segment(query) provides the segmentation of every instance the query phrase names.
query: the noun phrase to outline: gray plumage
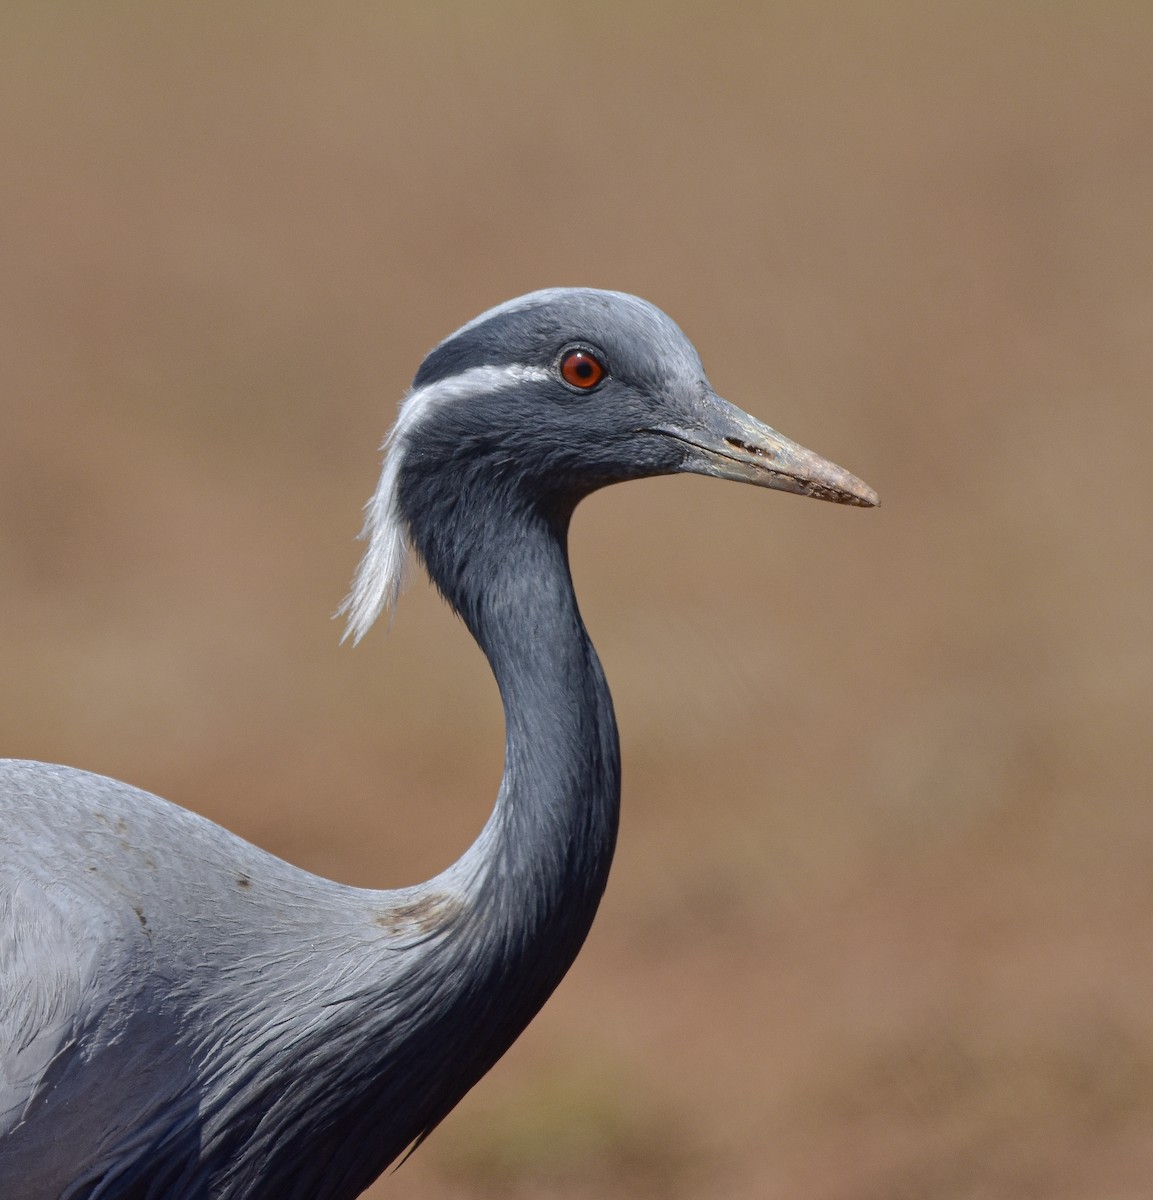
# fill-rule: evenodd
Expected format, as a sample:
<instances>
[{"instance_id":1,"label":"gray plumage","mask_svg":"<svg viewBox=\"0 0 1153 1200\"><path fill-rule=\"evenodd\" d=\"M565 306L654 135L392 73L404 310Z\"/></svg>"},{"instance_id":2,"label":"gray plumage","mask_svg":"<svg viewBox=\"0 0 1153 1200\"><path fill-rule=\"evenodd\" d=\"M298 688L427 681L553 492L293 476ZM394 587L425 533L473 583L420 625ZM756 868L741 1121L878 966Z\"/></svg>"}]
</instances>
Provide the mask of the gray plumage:
<instances>
[{"instance_id":1,"label":"gray plumage","mask_svg":"<svg viewBox=\"0 0 1153 1200\"><path fill-rule=\"evenodd\" d=\"M605 884L618 828L619 752L611 698L573 596L565 549L569 517L580 498L611 482L687 470L863 506L877 503L867 486L725 403L711 390L691 343L665 315L635 296L581 289L555 289L520 298L482 315L435 348L423 362L388 443L380 485L368 508L367 551L345 608L356 639L395 599L409 546L482 647L499 683L506 719L506 767L494 811L476 843L450 869L423 885L388 892L350 888L301 871L190 812L127 785L69 768L15 760L0 762L0 1195L7 1200L340 1200L356 1196L409 1147L423 1139L512 1043L565 974L587 933Z\"/></svg>"}]
</instances>

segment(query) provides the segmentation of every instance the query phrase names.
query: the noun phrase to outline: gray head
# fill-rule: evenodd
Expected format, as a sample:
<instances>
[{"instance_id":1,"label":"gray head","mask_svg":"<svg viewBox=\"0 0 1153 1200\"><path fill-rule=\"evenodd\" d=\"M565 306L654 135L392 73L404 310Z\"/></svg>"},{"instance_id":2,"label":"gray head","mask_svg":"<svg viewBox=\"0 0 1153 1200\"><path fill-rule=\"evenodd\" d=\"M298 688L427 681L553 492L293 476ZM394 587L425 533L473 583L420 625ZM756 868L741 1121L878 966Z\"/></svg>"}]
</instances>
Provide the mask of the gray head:
<instances>
[{"instance_id":1,"label":"gray head","mask_svg":"<svg viewBox=\"0 0 1153 1200\"><path fill-rule=\"evenodd\" d=\"M347 601L348 631L357 641L397 596L415 523L426 518L417 507L430 496L429 483L466 506L483 493L491 513L494 494L508 511L550 508L567 513L582 496L613 482L677 472L708 474L847 504L873 506L879 502L874 491L852 475L794 443L720 398L711 388L694 347L671 319L643 299L617 292L560 288L531 293L485 312L439 344L424 360L387 440L381 481L368 506L364 535L369 544Z\"/></svg>"}]
</instances>

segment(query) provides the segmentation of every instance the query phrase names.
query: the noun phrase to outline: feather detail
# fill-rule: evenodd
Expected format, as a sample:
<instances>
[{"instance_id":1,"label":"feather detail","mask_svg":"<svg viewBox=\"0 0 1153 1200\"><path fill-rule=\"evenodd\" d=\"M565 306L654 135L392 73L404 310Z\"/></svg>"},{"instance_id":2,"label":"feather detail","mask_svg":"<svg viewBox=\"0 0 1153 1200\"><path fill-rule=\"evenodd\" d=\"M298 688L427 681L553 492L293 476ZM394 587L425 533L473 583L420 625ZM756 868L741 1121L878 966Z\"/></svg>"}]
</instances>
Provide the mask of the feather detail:
<instances>
[{"instance_id":1,"label":"feather detail","mask_svg":"<svg viewBox=\"0 0 1153 1200\"><path fill-rule=\"evenodd\" d=\"M348 618L342 642L350 637L356 645L382 613L393 611L405 579L409 550L407 532L398 501L398 481L407 449L419 436L420 426L432 408L448 403L465 403L478 396L490 396L494 391L548 378L550 373L544 368L519 364L500 366L487 365L470 368L456 375L410 391L401 404L396 422L382 444L383 464L377 488L365 507L365 522L359 537L368 543L349 592L335 615Z\"/></svg>"}]
</instances>

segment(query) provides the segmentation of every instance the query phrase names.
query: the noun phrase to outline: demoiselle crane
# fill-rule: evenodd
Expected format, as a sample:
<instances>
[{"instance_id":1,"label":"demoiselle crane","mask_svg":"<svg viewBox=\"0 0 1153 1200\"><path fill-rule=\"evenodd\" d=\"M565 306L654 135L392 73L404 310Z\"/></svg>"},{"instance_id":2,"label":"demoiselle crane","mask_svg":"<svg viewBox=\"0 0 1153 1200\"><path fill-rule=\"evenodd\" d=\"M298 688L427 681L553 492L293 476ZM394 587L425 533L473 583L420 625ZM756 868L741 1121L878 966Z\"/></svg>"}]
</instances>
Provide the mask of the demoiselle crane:
<instances>
[{"instance_id":1,"label":"demoiselle crane","mask_svg":"<svg viewBox=\"0 0 1153 1200\"><path fill-rule=\"evenodd\" d=\"M609 691L576 605L567 560L567 528L576 503L605 484L688 471L860 506L878 503L870 487L717 397L691 344L667 316L635 296L585 289L551 289L522 297L483 313L426 356L386 443L381 481L367 508L367 549L344 608L354 640L394 603L410 547L482 648L498 681L506 722L505 768L494 810L475 843L447 870L425 883L396 890L362 890L313 876L247 843L214 823L126 784L66 767L10 760L0 762L0 1198L12 1200L340 1200L358 1196L390 1163L424 1139L513 1042L559 983L586 937L606 882L618 827L619 742Z\"/></svg>"}]
</instances>

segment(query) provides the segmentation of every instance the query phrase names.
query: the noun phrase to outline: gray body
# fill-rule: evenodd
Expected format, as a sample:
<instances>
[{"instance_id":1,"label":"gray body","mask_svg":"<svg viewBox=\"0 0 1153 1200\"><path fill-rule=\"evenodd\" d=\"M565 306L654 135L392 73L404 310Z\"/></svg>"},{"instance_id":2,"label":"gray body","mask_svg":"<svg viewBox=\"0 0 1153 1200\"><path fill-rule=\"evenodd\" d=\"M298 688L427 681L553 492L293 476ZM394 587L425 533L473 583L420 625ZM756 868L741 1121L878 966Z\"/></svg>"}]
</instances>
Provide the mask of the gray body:
<instances>
[{"instance_id":1,"label":"gray body","mask_svg":"<svg viewBox=\"0 0 1153 1200\"><path fill-rule=\"evenodd\" d=\"M508 1047L562 978L587 934L607 877L618 827L619 755L610 695L577 609L567 566L567 524L578 499L605 484L653 474L695 471L855 504L877 503L866 485L716 398L689 343L669 319L642 301L615 293L556 289L493 309L446 340L425 359L391 438L365 533L370 545L346 608L357 639L394 598L409 546L486 652L500 687L506 718L505 773L493 814L477 842L444 874L413 888L380 892L351 888L302 872L198 816L124 784L61 766L0 761L0 1196L7 1200L346 1200L357 1195L407 1148L423 1139ZM592 387L568 383L562 366L574 349L593 354L606 372Z\"/></svg>"}]
</instances>

